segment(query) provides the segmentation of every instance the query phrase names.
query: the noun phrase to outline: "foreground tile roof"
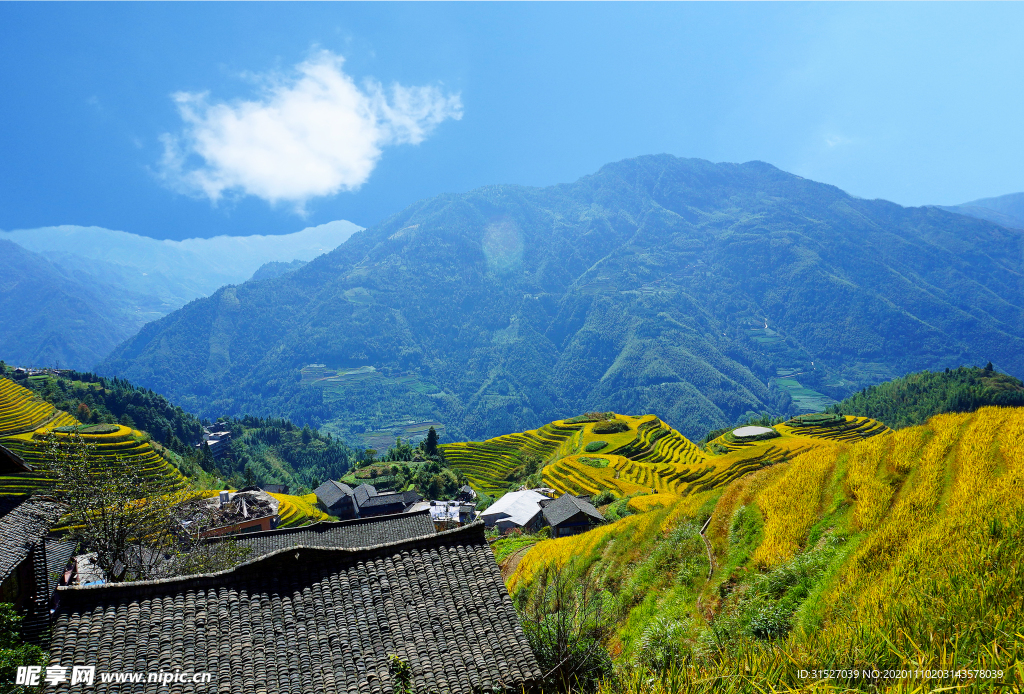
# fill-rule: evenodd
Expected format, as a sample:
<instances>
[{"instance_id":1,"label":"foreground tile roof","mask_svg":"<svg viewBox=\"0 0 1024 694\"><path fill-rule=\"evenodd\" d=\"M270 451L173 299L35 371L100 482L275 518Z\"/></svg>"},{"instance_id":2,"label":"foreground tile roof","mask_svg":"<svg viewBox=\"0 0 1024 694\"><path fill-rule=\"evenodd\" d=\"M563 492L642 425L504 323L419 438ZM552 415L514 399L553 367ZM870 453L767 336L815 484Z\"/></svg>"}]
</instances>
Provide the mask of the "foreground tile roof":
<instances>
[{"instance_id":1,"label":"foreground tile roof","mask_svg":"<svg viewBox=\"0 0 1024 694\"><path fill-rule=\"evenodd\" d=\"M36 497L20 497L20 502L6 502L3 507L9 509L0 519L0 582L6 580L31 551L33 546L40 542L62 515L62 507L55 502Z\"/></svg>"},{"instance_id":2,"label":"foreground tile roof","mask_svg":"<svg viewBox=\"0 0 1024 694\"><path fill-rule=\"evenodd\" d=\"M434 534L435 530L429 511L387 515L337 522L320 522L306 526L227 536L216 540L231 539L238 545L252 548L254 553L248 558L253 559L284 548L299 546L312 547L345 547L350 548L374 546Z\"/></svg>"},{"instance_id":3,"label":"foreground tile roof","mask_svg":"<svg viewBox=\"0 0 1024 694\"><path fill-rule=\"evenodd\" d=\"M134 583L59 589L60 604L51 649L51 664L96 666L96 672L182 670L213 673L209 691L321 694L393 693L388 657L395 654L411 666L414 691L459 694L516 687L536 681L541 676L479 522L457 530L361 549L291 547L220 573ZM165 692L157 682L133 686L132 691ZM122 685L103 685L97 680L93 691L119 691Z\"/></svg>"}]
</instances>

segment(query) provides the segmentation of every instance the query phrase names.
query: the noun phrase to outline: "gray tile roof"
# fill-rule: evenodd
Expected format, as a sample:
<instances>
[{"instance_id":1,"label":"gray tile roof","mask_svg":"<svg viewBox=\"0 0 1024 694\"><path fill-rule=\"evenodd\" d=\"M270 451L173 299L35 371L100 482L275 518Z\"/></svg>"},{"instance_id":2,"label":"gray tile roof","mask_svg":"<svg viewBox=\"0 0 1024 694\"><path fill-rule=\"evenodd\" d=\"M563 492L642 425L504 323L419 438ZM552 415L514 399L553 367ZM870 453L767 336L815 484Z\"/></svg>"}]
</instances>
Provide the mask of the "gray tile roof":
<instances>
[{"instance_id":1,"label":"gray tile roof","mask_svg":"<svg viewBox=\"0 0 1024 694\"><path fill-rule=\"evenodd\" d=\"M358 486L353 490L358 506L363 506L369 498L377 496L377 492L374 486L365 483Z\"/></svg>"},{"instance_id":2,"label":"gray tile roof","mask_svg":"<svg viewBox=\"0 0 1024 694\"><path fill-rule=\"evenodd\" d=\"M395 654L411 666L414 691L457 694L529 684L541 676L486 540L481 523L455 530L365 549L287 548L221 573L145 582L59 589L60 601L50 652L52 665L94 665L97 671L153 671L178 667L214 675L208 690L306 694L390 694L393 690L388 671L388 656ZM94 692L121 691L121 685L103 685L97 676ZM162 692L158 683L144 683L131 691Z\"/></svg>"},{"instance_id":3,"label":"gray tile roof","mask_svg":"<svg viewBox=\"0 0 1024 694\"><path fill-rule=\"evenodd\" d=\"M314 492L318 500L328 508L332 507L344 496L353 494L353 490L348 485L329 479L318 487Z\"/></svg>"},{"instance_id":4,"label":"gray tile roof","mask_svg":"<svg viewBox=\"0 0 1024 694\"><path fill-rule=\"evenodd\" d=\"M604 518L590 502L570 494L565 494L544 507L543 513L548 524L552 526L560 525L579 513L584 514L592 519L592 522L605 522Z\"/></svg>"},{"instance_id":5,"label":"gray tile roof","mask_svg":"<svg viewBox=\"0 0 1024 694\"><path fill-rule=\"evenodd\" d=\"M46 551L47 575L49 591L49 596L53 594L61 580L64 570L75 553L78 546L75 542L56 540L47 540L45 547Z\"/></svg>"},{"instance_id":6,"label":"gray tile roof","mask_svg":"<svg viewBox=\"0 0 1024 694\"><path fill-rule=\"evenodd\" d=\"M31 551L32 547L40 542L62 515L60 504L37 497L22 497L22 501L16 505L0 518L0 582L5 581Z\"/></svg>"},{"instance_id":7,"label":"gray tile roof","mask_svg":"<svg viewBox=\"0 0 1024 694\"><path fill-rule=\"evenodd\" d=\"M360 502L360 508L370 508L380 506L396 505L403 506L411 504L421 500L420 495L414 491L387 493L369 497L365 502Z\"/></svg>"},{"instance_id":8,"label":"gray tile roof","mask_svg":"<svg viewBox=\"0 0 1024 694\"><path fill-rule=\"evenodd\" d=\"M228 536L241 546L253 548L250 560L284 548L299 546L314 547L369 547L436 533L429 511L415 513L387 515L336 522L320 522L306 526Z\"/></svg>"}]
</instances>

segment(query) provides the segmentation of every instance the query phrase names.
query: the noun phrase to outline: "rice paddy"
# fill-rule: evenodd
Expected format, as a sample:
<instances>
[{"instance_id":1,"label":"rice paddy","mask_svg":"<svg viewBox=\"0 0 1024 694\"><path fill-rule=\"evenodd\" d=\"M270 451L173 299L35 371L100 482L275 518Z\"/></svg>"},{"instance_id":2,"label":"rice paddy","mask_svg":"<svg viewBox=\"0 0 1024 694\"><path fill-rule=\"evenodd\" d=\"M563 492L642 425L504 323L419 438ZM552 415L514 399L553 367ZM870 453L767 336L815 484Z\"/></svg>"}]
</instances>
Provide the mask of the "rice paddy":
<instances>
[{"instance_id":1,"label":"rice paddy","mask_svg":"<svg viewBox=\"0 0 1024 694\"><path fill-rule=\"evenodd\" d=\"M23 494L48 488L52 485L45 441L51 435L60 439L77 436L94 447L91 455L105 465L115 465L125 461L137 462L147 477L161 479L170 489L180 489L188 482L175 467L156 451L144 433L119 425L83 426L72 416L35 397L32 392L6 379L0 378L0 444L17 454L33 468L33 472L0 475L0 495Z\"/></svg>"},{"instance_id":2,"label":"rice paddy","mask_svg":"<svg viewBox=\"0 0 1024 694\"><path fill-rule=\"evenodd\" d=\"M745 439L724 435L713 442L724 455L706 452L654 415L636 417L615 415L611 420L602 422L558 420L536 430L502 436L487 441L446 444L442 448L450 465L464 473L474 489L493 495L502 494L510 486L510 476L529 456L541 460L541 482L560 493L591 494L609 491L621 497L643 494L668 494L685 495L711 490L726 484L749 472L776 464L825 441L861 440L888 431L884 425L866 418L840 417L830 425L776 426L774 438L764 438L765 431ZM608 428L609 421L617 423L624 430L616 433L595 433L595 427Z\"/></svg>"},{"instance_id":3,"label":"rice paddy","mask_svg":"<svg viewBox=\"0 0 1024 694\"><path fill-rule=\"evenodd\" d=\"M1021 691L1024 685L1024 576L1019 563L1024 537L1024 408L984 408L973 413L937 415L922 426L892 431L871 420L850 417L776 425L779 437L701 459L714 470L672 487L662 466L640 463L616 450L607 468L593 469L570 454L557 462L557 479L591 490L631 481L653 492L629 501L636 514L578 536L540 542L522 558L506 582L513 594L526 587L546 566L570 563L608 592L613 630L604 644L622 669L602 686L601 693L718 691L726 681L733 691L794 691L821 686L800 676L800 670L842 670L825 688L831 691ZM757 466L730 479L730 469L776 448L777 463ZM933 672L900 681L849 672ZM674 639L651 651L652 633L668 624ZM712 558L695 532L704 527ZM987 670L985 679L963 673ZM660 670L645 664L671 662Z\"/></svg>"}]
</instances>

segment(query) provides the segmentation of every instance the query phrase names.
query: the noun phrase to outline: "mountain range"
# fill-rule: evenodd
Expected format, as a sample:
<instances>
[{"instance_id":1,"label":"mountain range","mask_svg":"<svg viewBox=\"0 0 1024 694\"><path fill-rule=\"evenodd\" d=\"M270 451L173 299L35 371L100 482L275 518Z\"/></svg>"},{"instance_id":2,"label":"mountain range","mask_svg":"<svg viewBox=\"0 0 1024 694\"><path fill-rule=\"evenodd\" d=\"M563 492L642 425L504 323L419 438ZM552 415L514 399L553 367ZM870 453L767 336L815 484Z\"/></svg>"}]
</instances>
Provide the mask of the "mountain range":
<instances>
[{"instance_id":1,"label":"mountain range","mask_svg":"<svg viewBox=\"0 0 1024 694\"><path fill-rule=\"evenodd\" d=\"M1024 229L1024 193L1015 193L996 197L980 199L954 206L943 206L942 209L990 221L1005 227L1015 229Z\"/></svg>"},{"instance_id":2,"label":"mountain range","mask_svg":"<svg viewBox=\"0 0 1024 694\"><path fill-rule=\"evenodd\" d=\"M278 277L228 286L150 324L114 350L98 369L155 389L186 409L210 417L228 414L286 415L359 443L434 420L445 425L448 440L490 437L592 409L654 413L691 438L758 413L815 411L863 387L912 371L991 362L1017 377L1024 371L1024 233L935 207L907 208L882 200L864 200L760 162L725 164L661 155L620 161L570 184L541 188L501 185L419 201L374 227L356 233L338 248Z\"/></svg>"},{"instance_id":3,"label":"mountain range","mask_svg":"<svg viewBox=\"0 0 1024 694\"><path fill-rule=\"evenodd\" d=\"M136 333L141 326L223 286L247 280L267 264L309 260L339 245L360 227L345 221L338 221L279 236L220 237L179 241L158 240L133 234L96 227L65 226L0 232L0 257L4 258L5 276L0 283L0 323L5 327L0 339L0 355L11 363L41 366L61 365L81 369L91 368L121 342ZM273 265L262 271L269 275L286 270Z\"/></svg>"}]
</instances>

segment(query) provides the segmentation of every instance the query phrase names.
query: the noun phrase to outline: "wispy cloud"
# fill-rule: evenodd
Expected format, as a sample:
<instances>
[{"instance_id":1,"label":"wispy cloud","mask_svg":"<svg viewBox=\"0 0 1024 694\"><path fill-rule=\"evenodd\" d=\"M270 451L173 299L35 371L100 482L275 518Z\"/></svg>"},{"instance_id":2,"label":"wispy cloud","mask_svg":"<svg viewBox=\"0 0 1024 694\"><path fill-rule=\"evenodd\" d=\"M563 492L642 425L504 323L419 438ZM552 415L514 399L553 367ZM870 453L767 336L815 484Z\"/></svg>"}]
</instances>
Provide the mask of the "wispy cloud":
<instances>
[{"instance_id":1,"label":"wispy cloud","mask_svg":"<svg viewBox=\"0 0 1024 694\"><path fill-rule=\"evenodd\" d=\"M440 122L463 116L459 94L447 94L434 86L408 87L396 84L387 89L371 79L359 86L343 70L343 57L322 50L298 66L290 77L265 77L263 92L257 100L215 104L207 93L180 92L173 95L185 127L179 134L163 134L164 152L160 170L164 179L175 188L216 201L230 194L254 195L272 203L289 202L301 213L308 199L356 189L368 179L386 146L421 143Z\"/></svg>"}]
</instances>

